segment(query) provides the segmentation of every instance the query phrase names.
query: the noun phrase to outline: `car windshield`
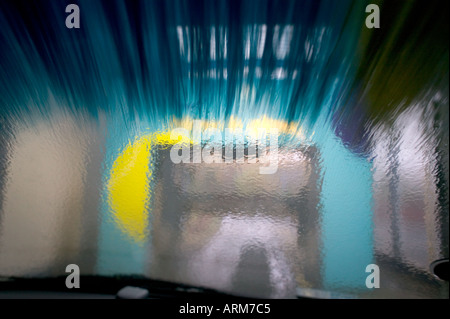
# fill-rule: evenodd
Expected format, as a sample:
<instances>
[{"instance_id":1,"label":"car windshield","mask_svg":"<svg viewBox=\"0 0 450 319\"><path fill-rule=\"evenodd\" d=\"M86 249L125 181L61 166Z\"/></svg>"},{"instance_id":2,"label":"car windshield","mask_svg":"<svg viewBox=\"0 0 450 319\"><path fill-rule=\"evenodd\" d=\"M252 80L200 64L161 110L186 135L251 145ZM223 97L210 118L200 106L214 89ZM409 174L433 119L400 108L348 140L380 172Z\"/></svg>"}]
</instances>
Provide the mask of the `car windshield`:
<instances>
[{"instance_id":1,"label":"car windshield","mask_svg":"<svg viewBox=\"0 0 450 319\"><path fill-rule=\"evenodd\" d=\"M238 296L273 298L294 298L301 296L340 298L449 298L448 271L438 272L435 261L448 262L449 156L448 152L449 90L448 3L439 1L353 1L349 0L235 1L96 1L1 1L0 10L0 278L42 278L67 276L66 267L75 264L84 276L136 276L212 289Z\"/></svg>"}]
</instances>

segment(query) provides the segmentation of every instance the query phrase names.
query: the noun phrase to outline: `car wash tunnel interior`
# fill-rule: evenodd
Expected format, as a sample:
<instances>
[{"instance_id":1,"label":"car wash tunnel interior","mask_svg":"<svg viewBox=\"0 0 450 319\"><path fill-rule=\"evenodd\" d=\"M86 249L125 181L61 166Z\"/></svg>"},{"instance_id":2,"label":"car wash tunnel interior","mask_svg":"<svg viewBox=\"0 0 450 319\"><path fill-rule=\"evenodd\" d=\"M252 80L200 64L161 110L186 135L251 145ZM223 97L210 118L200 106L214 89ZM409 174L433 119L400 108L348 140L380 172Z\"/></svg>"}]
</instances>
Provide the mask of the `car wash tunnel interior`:
<instances>
[{"instance_id":1,"label":"car wash tunnel interior","mask_svg":"<svg viewBox=\"0 0 450 319\"><path fill-rule=\"evenodd\" d=\"M336 0L150 1L1 1L0 6L0 277L36 278L63 276L68 263L78 265L82 275L107 276L136 276L209 288L240 296L272 298L294 298L299 295L368 298L448 298L449 122L449 22L447 1ZM66 8L70 4L78 5L80 28L66 27ZM379 27L367 27L367 5L376 4L379 9ZM378 287L367 285L370 265L378 266ZM447 259L444 274L436 273L433 263ZM195 148L206 150L199 162L192 159ZM275 169L261 173L268 164L276 164ZM180 160L184 145L188 156ZM240 146L245 156L236 157Z\"/></svg>"}]
</instances>

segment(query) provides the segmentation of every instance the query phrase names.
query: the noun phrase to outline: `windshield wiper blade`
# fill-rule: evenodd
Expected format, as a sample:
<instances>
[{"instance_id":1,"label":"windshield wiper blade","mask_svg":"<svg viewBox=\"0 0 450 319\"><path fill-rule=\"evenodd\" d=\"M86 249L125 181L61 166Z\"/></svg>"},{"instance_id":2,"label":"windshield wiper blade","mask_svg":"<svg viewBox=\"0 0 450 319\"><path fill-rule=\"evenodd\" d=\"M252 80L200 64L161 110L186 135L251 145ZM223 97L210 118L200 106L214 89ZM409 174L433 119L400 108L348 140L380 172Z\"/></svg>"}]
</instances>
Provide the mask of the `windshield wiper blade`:
<instances>
[{"instance_id":1,"label":"windshield wiper blade","mask_svg":"<svg viewBox=\"0 0 450 319\"><path fill-rule=\"evenodd\" d=\"M71 293L102 294L113 295L117 298L126 299L134 296L136 298L156 298L160 299L177 298L207 298L211 299L220 298L229 298L244 299L246 298L232 295L211 289L166 281L150 279L142 276L124 276L120 275L114 276L98 276L80 275L80 288L67 288L65 284L66 276L38 278L6 277L1 277L5 280L0 280L0 291L33 291L52 292ZM123 289L128 287L124 294ZM118 293L122 290L122 294Z\"/></svg>"}]
</instances>

